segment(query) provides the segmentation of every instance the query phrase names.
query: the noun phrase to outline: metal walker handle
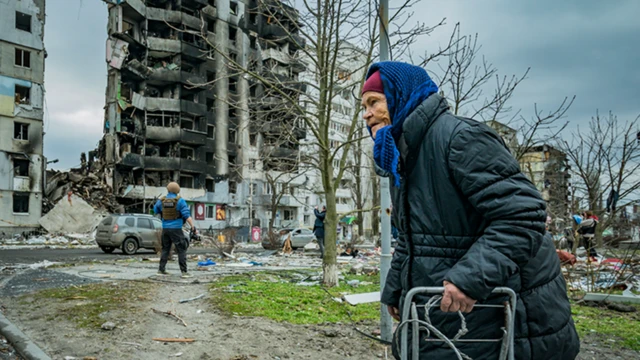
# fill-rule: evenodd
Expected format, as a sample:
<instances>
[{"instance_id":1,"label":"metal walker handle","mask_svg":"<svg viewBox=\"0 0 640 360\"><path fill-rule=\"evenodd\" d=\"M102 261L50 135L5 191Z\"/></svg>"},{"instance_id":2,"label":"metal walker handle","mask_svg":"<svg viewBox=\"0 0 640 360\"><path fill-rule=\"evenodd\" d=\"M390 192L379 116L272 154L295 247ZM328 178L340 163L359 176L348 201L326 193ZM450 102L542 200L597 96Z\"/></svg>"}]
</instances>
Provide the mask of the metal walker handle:
<instances>
[{"instance_id":1,"label":"metal walker handle","mask_svg":"<svg viewBox=\"0 0 640 360\"><path fill-rule=\"evenodd\" d=\"M444 294L444 287L417 287L411 289L407 294L403 305L402 316L403 322L397 327L400 332L400 339L401 345L400 354L402 360L408 360L408 346L407 342L408 334L408 325L412 323L412 360L419 360L419 345L420 341L419 336L420 320L417 314L416 304L412 300L418 293L437 294ZM514 341L515 315L517 299L516 293L512 289L505 287L498 287L493 290L491 294L503 294L509 296L509 306L504 306L505 310L505 333L501 350L500 359L514 360ZM449 345L456 354L460 360L464 359L461 354L453 344L456 340L448 340L443 340ZM501 305L490 305L478 304L473 307L504 307ZM439 332L434 328L437 336Z\"/></svg>"}]
</instances>

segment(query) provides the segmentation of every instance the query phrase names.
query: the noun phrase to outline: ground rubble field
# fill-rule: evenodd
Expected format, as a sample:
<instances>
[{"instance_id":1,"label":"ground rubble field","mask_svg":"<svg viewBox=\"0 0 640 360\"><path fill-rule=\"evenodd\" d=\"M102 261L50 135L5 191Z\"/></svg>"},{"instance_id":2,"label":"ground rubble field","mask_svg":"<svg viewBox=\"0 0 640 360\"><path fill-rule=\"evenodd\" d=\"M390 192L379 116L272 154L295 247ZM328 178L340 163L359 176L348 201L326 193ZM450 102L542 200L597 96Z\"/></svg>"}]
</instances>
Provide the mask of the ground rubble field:
<instances>
[{"instance_id":1,"label":"ground rubble field","mask_svg":"<svg viewBox=\"0 0 640 360\"><path fill-rule=\"evenodd\" d=\"M87 356L102 359L156 359L174 356L189 359L339 359L347 358L362 359L378 358L384 352L384 348L373 341L362 338L349 326L331 324L321 325L293 325L260 318L239 317L220 313L203 299L180 304L179 300L209 293L206 285L190 284L133 282L108 284L105 290L123 294L121 298L115 298L113 306L107 304L97 313L88 306L82 295L60 298L56 297L55 290L28 295L6 301L7 316L54 359L64 359L65 355L81 358ZM194 339L194 343L169 343L151 340L155 338L175 338ZM102 330L101 324L111 321L117 326L112 331ZM182 321L166 315L155 313L152 309L176 314Z\"/></svg>"},{"instance_id":2,"label":"ground rubble field","mask_svg":"<svg viewBox=\"0 0 640 360\"><path fill-rule=\"evenodd\" d=\"M188 262L196 277L182 280L174 260L168 264L169 277L156 276L157 258L131 259L98 263L58 264L51 267L5 268L0 279L0 311L54 359L203 359L226 360L277 359L392 359L390 348L364 336L355 329L371 335L378 330L378 304L352 306L333 300L341 294L375 291L379 286L377 274L362 274L363 265L375 263L374 258L354 260L340 259L342 272L340 286L326 291L319 287L320 261L295 255L289 257L273 256L254 256L251 261L262 265L249 264L249 259L215 259L217 265L196 270L196 262L204 260L204 255ZM640 340L623 336L625 331L640 335L640 313L618 313L605 308L581 306L573 307L574 319L581 333L582 347L578 360L620 359L640 359ZM194 339L193 343L157 341L152 339ZM0 359L13 359L18 357L5 357L0 345ZM184 303L179 300L194 298L204 296ZM300 266L305 263L313 264L305 268ZM619 332L608 332L610 327Z\"/></svg>"}]
</instances>

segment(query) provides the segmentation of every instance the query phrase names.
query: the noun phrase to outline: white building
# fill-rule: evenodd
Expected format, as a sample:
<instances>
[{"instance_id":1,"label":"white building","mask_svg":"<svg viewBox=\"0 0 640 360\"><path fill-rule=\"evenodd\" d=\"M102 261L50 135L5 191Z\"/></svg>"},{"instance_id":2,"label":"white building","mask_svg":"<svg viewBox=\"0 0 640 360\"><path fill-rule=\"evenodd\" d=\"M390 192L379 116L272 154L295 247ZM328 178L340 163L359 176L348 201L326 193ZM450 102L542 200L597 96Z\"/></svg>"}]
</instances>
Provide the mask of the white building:
<instances>
[{"instance_id":1,"label":"white building","mask_svg":"<svg viewBox=\"0 0 640 360\"><path fill-rule=\"evenodd\" d=\"M43 153L43 111L44 83L44 61L46 54L44 47L45 0L0 0L0 234L10 235L34 230L38 228L42 210L43 184L46 162Z\"/></svg>"}]
</instances>

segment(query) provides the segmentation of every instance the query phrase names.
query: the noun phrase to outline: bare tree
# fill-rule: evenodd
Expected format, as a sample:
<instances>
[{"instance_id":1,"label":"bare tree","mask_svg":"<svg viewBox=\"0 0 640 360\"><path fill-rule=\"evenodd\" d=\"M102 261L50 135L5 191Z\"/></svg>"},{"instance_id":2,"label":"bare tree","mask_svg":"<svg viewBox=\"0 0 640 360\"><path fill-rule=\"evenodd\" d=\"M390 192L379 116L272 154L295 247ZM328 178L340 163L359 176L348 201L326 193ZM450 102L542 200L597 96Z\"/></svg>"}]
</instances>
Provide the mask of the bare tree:
<instances>
[{"instance_id":1,"label":"bare tree","mask_svg":"<svg viewBox=\"0 0 640 360\"><path fill-rule=\"evenodd\" d=\"M336 193L345 172L349 150L353 142L359 117L357 111L352 112L351 125L342 142L333 139L328 135L335 106L334 100L340 91L358 91L363 84L365 72L375 57L375 50L378 39L378 16L372 4L361 0L330 0L316 3L304 2L298 12L283 2L269 1L258 1L257 13L267 17L269 25L276 26L272 40L277 42L285 38L287 43L295 45L296 51L290 51L291 56L288 61L302 61L310 75L305 79L291 79L306 84L306 90L292 86L287 87L285 81L277 76L267 76L279 72L278 62L258 64L258 70L240 63L228 56L228 51L209 41L211 47L228 61L233 69L257 82L266 89L274 92L299 114L307 134L305 146L308 150L308 165L319 173L327 208L325 223L325 254L323 262L324 282L326 286L335 286L338 282L335 239L337 226ZM411 39L432 32L433 28L419 24L408 32L392 34L407 40L409 32ZM407 1L398 8L392 18L400 18L414 1Z\"/></svg>"},{"instance_id":2,"label":"bare tree","mask_svg":"<svg viewBox=\"0 0 640 360\"><path fill-rule=\"evenodd\" d=\"M558 145L569 157L575 177L574 186L581 194L587 203L586 207L600 217L602 223L599 227L598 236L599 245L602 245L602 231L615 222L625 207L633 204L632 198L640 187L640 142L638 138L638 131L640 124L640 116L631 121L620 123L615 115L611 112L606 116L602 116L598 113L592 118L586 131L582 131L578 128L571 141L559 140ZM607 210L605 201L611 197L617 199L616 206L610 206Z\"/></svg>"},{"instance_id":3,"label":"bare tree","mask_svg":"<svg viewBox=\"0 0 640 360\"><path fill-rule=\"evenodd\" d=\"M512 150L514 157L519 160L532 148L549 142L557 138L568 123L558 124L572 104L575 97L565 98L555 110L547 112L538 109L537 104L534 104L534 115L530 118L523 117L520 110L514 111L509 102L518 86L527 78L530 68L526 69L521 75L501 76L496 67L481 54L482 46L479 42L479 35L461 35L460 24L457 24L449 41L450 47L442 52L448 60L445 66L438 64L441 74L435 73L434 78L439 78L441 94L447 98L454 114L482 120L492 125L496 124L520 128L519 136L513 132L501 133ZM422 64L426 66L433 62L434 57L423 57Z\"/></svg>"}]
</instances>

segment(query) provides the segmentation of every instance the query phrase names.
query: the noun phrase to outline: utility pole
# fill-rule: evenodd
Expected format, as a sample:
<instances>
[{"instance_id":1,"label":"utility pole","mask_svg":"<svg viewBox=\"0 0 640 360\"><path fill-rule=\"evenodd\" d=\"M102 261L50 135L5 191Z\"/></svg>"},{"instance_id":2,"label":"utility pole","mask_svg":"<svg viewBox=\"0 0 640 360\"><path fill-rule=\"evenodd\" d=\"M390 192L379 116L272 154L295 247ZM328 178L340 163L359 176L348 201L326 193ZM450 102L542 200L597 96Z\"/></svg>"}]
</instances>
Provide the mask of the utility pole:
<instances>
[{"instance_id":1,"label":"utility pole","mask_svg":"<svg viewBox=\"0 0 640 360\"><path fill-rule=\"evenodd\" d=\"M390 269L392 256L390 252L391 248L391 224L390 220L391 208L390 196L389 179L385 177L380 178L381 230L381 247L382 249L380 271L380 278L381 294L384 289L388 273ZM389 60L388 21L388 0L381 0L379 9L380 23L380 61ZM382 340L391 342L393 337L392 320L386 305L381 304L380 315L380 322L381 336Z\"/></svg>"}]
</instances>

